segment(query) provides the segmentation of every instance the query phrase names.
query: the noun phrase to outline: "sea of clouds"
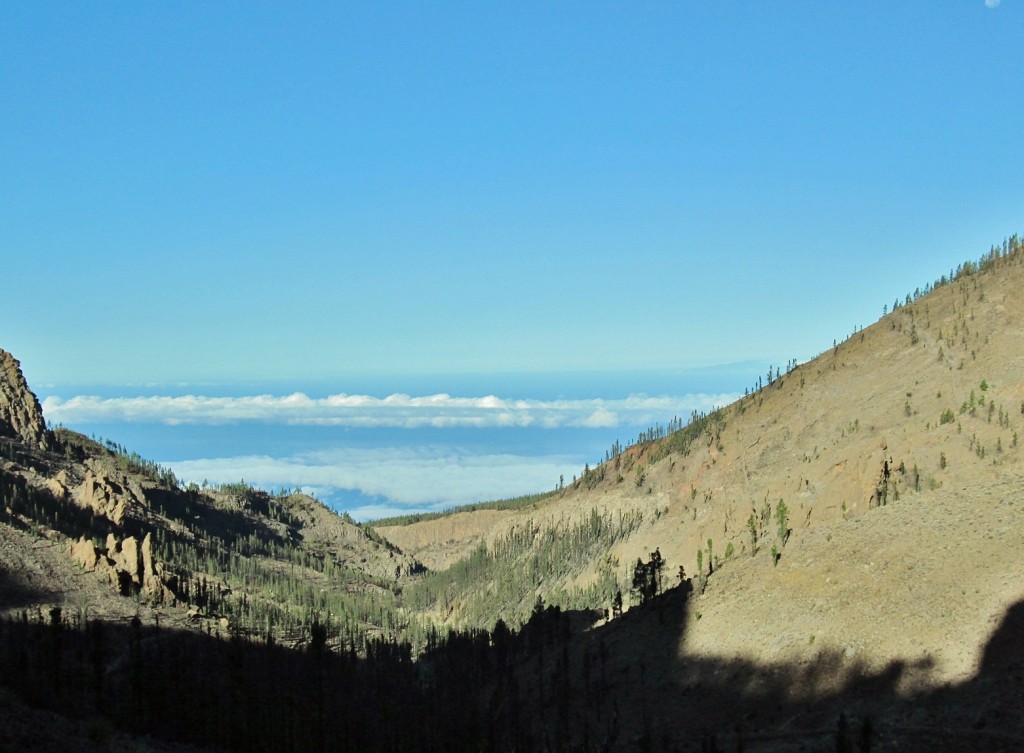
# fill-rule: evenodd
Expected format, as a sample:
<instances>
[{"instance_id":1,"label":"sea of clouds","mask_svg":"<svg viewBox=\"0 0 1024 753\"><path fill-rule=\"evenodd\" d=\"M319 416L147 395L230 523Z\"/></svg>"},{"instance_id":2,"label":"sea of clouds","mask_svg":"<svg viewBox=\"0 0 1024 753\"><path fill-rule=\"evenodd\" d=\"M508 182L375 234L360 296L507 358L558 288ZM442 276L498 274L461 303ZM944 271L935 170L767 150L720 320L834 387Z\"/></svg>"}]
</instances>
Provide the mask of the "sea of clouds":
<instances>
[{"instance_id":1,"label":"sea of clouds","mask_svg":"<svg viewBox=\"0 0 1024 753\"><path fill-rule=\"evenodd\" d=\"M416 395L396 393L385 396L340 393L317 397L293 391L283 395L208 396L199 394L124 396L77 395L69 397L48 394L41 403L48 421L87 433L99 426L108 438L138 437L153 459L172 468L181 481L217 483L244 481L269 490L301 488L360 520L551 490L563 476L567 484L588 463L595 464L615 439L629 440L646 427L733 402L736 394L632 395L616 398L513 399L495 396L461 397L443 393Z\"/></svg>"},{"instance_id":2,"label":"sea of clouds","mask_svg":"<svg viewBox=\"0 0 1024 753\"><path fill-rule=\"evenodd\" d=\"M294 425L326 425L356 427L420 428L425 427L535 427L552 429L564 427L609 428L667 421L675 415L688 416L693 410L706 411L736 399L734 394L693 394L675 397L634 395L618 399L599 398L547 400L505 399L490 395L482 397L454 397L445 393L417 397L398 393L385 397L339 394L316 398L297 392L284 396L263 395L231 397L211 397L199 395L122 397L78 396L66 399L50 395L43 400L43 410L48 419L68 425L93 423L134 422L177 424L210 424L252 421L272 422Z\"/></svg>"}]
</instances>

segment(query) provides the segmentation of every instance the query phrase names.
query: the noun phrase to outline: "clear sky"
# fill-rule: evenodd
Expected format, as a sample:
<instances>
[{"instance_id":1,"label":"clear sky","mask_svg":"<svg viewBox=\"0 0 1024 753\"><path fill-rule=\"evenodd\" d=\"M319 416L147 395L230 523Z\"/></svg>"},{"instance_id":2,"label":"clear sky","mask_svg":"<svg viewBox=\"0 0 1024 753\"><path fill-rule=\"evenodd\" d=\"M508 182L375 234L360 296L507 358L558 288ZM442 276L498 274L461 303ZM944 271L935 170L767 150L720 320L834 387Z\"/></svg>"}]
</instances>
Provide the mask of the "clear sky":
<instances>
[{"instance_id":1,"label":"clear sky","mask_svg":"<svg viewBox=\"0 0 1024 753\"><path fill-rule=\"evenodd\" d=\"M1024 227L1024 0L849 1L792 2L364 2L0 3L0 345L21 359L31 383L324 378L343 373L469 372L692 367L749 360L805 359L880 316L882 307Z\"/></svg>"}]
</instances>

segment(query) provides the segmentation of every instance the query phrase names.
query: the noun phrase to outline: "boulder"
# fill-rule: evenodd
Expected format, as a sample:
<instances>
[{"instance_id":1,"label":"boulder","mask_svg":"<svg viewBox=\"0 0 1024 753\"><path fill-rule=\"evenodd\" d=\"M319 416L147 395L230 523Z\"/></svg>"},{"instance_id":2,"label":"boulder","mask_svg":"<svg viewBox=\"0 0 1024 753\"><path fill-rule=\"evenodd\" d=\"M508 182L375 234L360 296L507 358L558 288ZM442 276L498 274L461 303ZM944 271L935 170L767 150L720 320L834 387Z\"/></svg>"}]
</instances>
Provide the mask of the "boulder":
<instances>
[{"instance_id":1,"label":"boulder","mask_svg":"<svg viewBox=\"0 0 1024 753\"><path fill-rule=\"evenodd\" d=\"M147 532L142 542L140 550L140 570L141 582L144 588L148 590L153 590L154 585L154 581L157 581L152 553L152 538L151 534Z\"/></svg>"},{"instance_id":2,"label":"boulder","mask_svg":"<svg viewBox=\"0 0 1024 753\"><path fill-rule=\"evenodd\" d=\"M48 479L44 482L46 486L56 499L64 499L68 493L68 475L65 470L61 470L53 477Z\"/></svg>"},{"instance_id":3,"label":"boulder","mask_svg":"<svg viewBox=\"0 0 1024 753\"><path fill-rule=\"evenodd\" d=\"M68 552L72 558L79 562L87 572L95 571L99 562L100 554L90 540L82 536L78 541L69 545Z\"/></svg>"},{"instance_id":4,"label":"boulder","mask_svg":"<svg viewBox=\"0 0 1024 753\"><path fill-rule=\"evenodd\" d=\"M137 588L141 588L143 578L141 553L138 540L133 536L128 536L121 543L119 556L115 561L120 569L124 571L130 578L133 585Z\"/></svg>"},{"instance_id":5,"label":"boulder","mask_svg":"<svg viewBox=\"0 0 1024 753\"><path fill-rule=\"evenodd\" d=\"M143 591L156 601L162 603L174 603L178 580L177 576L172 573L166 573L163 564L154 560L152 552L152 535L148 532L143 540L141 547L141 579Z\"/></svg>"}]
</instances>

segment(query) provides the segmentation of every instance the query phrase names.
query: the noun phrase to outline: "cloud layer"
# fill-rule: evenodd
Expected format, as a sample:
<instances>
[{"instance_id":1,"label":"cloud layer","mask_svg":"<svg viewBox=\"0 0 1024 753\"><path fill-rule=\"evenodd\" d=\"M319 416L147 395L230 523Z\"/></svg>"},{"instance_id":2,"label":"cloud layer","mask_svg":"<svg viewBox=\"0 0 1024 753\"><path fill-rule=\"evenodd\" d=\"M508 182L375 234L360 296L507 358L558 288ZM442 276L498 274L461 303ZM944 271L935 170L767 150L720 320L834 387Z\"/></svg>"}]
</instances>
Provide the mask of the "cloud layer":
<instances>
[{"instance_id":1,"label":"cloud layer","mask_svg":"<svg viewBox=\"0 0 1024 753\"><path fill-rule=\"evenodd\" d=\"M261 455L179 461L172 464L175 473L185 481L233 482L242 479L259 487L270 489L301 487L324 500L349 511L358 519L431 508L442 508L478 501L504 498L554 488L561 474L577 466L577 459L561 455L529 456L506 454L473 454L447 448L418 447L399 449L332 449L278 458ZM362 498L353 506L345 502L346 491L384 501L370 504Z\"/></svg>"},{"instance_id":2,"label":"cloud layer","mask_svg":"<svg viewBox=\"0 0 1024 753\"><path fill-rule=\"evenodd\" d=\"M629 434L657 423L666 424L673 416L688 417L693 410L704 411L732 402L736 395L703 393L674 396L541 400L494 397L455 397L445 393L419 396L397 393L385 397L339 394L315 398L299 392L282 396L268 395L213 397L199 395L132 397L77 396L66 399L51 395L42 402L47 421L75 427L129 423L145 425L214 426L253 425L311 427L384 428L403 432L389 448L331 445L312 451L287 448L287 439L250 454L231 449L229 438L216 457L180 459L165 463L184 481L235 482L241 479L265 489L302 488L359 519L509 497L551 489L563 475L566 482L587 463L601 459L572 454L514 454L502 452L500 439L487 450L461 448L463 433L478 428L506 428L512 431L540 431L564 429L627 429ZM416 428L451 429L451 444L434 432L432 445L416 444Z\"/></svg>"},{"instance_id":3,"label":"cloud layer","mask_svg":"<svg viewBox=\"0 0 1024 753\"><path fill-rule=\"evenodd\" d=\"M505 399L490 395L482 397L454 397L444 393L418 397L395 393L386 397L340 394L315 399L299 392L284 396L205 397L200 395L102 398L97 396L78 396L67 399L51 396L42 401L46 420L71 426L94 423L138 422L169 424L221 424L253 421L294 425L406 428L532 427L537 428L605 428L667 421L674 415L688 417L693 410L706 411L733 401L736 394L697 394L653 397L636 395L620 399L581 399L557 400Z\"/></svg>"}]
</instances>

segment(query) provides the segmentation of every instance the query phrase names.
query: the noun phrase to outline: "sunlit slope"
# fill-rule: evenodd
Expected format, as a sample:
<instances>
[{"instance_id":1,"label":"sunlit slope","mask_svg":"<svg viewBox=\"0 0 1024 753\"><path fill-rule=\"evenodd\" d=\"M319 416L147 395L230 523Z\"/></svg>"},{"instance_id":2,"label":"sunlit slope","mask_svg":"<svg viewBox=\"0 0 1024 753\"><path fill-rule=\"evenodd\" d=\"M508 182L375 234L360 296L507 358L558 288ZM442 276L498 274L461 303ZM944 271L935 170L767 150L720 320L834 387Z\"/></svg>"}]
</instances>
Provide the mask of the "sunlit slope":
<instances>
[{"instance_id":1,"label":"sunlit slope","mask_svg":"<svg viewBox=\"0 0 1024 753\"><path fill-rule=\"evenodd\" d=\"M477 510L470 512L460 512L408 525L380 526L374 528L404 552L415 552L415 557L431 570L441 570L454 562L467 556L491 530L505 523L514 513L509 510Z\"/></svg>"},{"instance_id":2,"label":"sunlit slope","mask_svg":"<svg viewBox=\"0 0 1024 753\"><path fill-rule=\"evenodd\" d=\"M643 517L626 535L568 575L527 585L526 601L538 594L556 602L567 592L590 587L610 564L626 598L635 561L660 548L672 583L681 564L689 575L710 574L698 628L686 634L691 651L721 650L766 657L834 643L848 656L926 654L940 649L952 672L963 672L990 624L1024 589L1008 572L1024 573L1024 532L1017 506L1023 472L1018 436L1024 426L1024 308L1018 292L1024 289L1020 252L990 263L902 306L767 385L722 411L680 452L678 436L630 448L563 493L534 508L482 518L474 514L386 531L389 537L409 552L432 551L432 564L442 565L445 544L457 541L460 555L479 540L493 546L517 529L557 527L565 531L596 513L615 519L634 514ZM460 615L457 589L449 598L449 617ZM913 626L900 640L894 638L903 625ZM960 645L949 650L954 633Z\"/></svg>"},{"instance_id":3,"label":"sunlit slope","mask_svg":"<svg viewBox=\"0 0 1024 753\"><path fill-rule=\"evenodd\" d=\"M788 510L787 527L793 530L787 549L809 529L840 519L855 519L876 507L904 502L914 495L939 499L954 493L972 493L1004 478L1021 466L1017 435L1022 428L1024 310L1017 291L1024 289L1024 268L1016 265L962 279L902 308L727 410L722 431L704 438L688 458L669 457L650 466L644 486L652 503L668 505L668 513L638 539L623 548L624 559L659 545L670 561L695 568L697 547L706 549L710 537L716 560L731 542L737 554L750 553L753 545L749 524L752 513L759 532L758 550L782 549L777 516L780 499Z\"/></svg>"}]
</instances>

